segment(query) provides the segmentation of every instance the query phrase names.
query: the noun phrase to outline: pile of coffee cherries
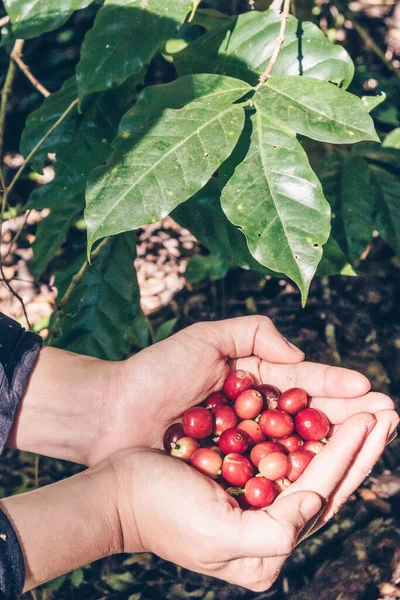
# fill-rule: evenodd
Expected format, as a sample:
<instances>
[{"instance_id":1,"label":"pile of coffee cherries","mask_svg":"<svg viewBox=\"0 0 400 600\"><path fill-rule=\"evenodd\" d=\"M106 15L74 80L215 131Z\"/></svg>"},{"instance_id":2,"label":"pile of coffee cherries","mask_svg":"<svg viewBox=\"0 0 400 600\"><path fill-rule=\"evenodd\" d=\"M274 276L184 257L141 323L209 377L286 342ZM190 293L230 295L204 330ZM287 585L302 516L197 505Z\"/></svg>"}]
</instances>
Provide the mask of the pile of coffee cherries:
<instances>
[{"instance_id":1,"label":"pile of coffee cherries","mask_svg":"<svg viewBox=\"0 0 400 600\"><path fill-rule=\"evenodd\" d=\"M298 479L318 452L324 447L331 425L324 413L308 406L308 394L303 388L292 388L282 393L274 386L266 384L256 385L250 373L242 370L230 371L222 391L211 394L202 405L188 409L183 415L182 422L170 425L164 434L164 449L173 456L183 460L205 475L215 480L229 493L235 497L242 508L264 508L272 503L280 491Z\"/></svg>"}]
</instances>

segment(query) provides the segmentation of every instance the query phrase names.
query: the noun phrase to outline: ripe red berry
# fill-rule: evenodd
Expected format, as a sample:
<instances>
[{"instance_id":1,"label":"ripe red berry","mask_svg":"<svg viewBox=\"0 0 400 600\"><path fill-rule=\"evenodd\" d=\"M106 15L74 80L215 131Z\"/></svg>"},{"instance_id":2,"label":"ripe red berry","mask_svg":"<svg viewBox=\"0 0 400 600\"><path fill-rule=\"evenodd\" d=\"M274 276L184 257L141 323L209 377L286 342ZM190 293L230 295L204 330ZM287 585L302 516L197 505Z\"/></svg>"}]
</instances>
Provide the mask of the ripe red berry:
<instances>
[{"instance_id":1,"label":"ripe red berry","mask_svg":"<svg viewBox=\"0 0 400 600\"><path fill-rule=\"evenodd\" d=\"M260 461L258 465L259 472L266 478L275 481L283 478L287 475L289 468L289 460L287 455L282 452L273 452L264 456Z\"/></svg>"},{"instance_id":2,"label":"ripe red berry","mask_svg":"<svg viewBox=\"0 0 400 600\"><path fill-rule=\"evenodd\" d=\"M212 432L213 424L212 413L205 408L197 406L189 409L183 414L183 428L186 436L189 436L198 439L202 439L208 437Z\"/></svg>"},{"instance_id":3,"label":"ripe red berry","mask_svg":"<svg viewBox=\"0 0 400 600\"><path fill-rule=\"evenodd\" d=\"M240 370L236 370L230 372L224 384L224 391L228 397L234 400L243 392L250 388L254 386L254 381L252 375L246 371Z\"/></svg>"},{"instance_id":4,"label":"ripe red berry","mask_svg":"<svg viewBox=\"0 0 400 600\"><path fill-rule=\"evenodd\" d=\"M276 439L285 438L291 435L294 430L294 422L290 415L282 411L275 409L267 410L262 413L259 422L259 424L263 433L268 436Z\"/></svg>"},{"instance_id":5,"label":"ripe red berry","mask_svg":"<svg viewBox=\"0 0 400 600\"><path fill-rule=\"evenodd\" d=\"M214 419L214 435L219 436L227 429L234 428L237 426L238 418L233 408L225 405L221 405L216 407L213 411Z\"/></svg>"},{"instance_id":6,"label":"ripe red berry","mask_svg":"<svg viewBox=\"0 0 400 600\"><path fill-rule=\"evenodd\" d=\"M277 443L270 441L265 441L260 443L253 447L250 453L250 459L254 466L258 467L260 460L265 456L271 453L279 452L283 453L282 447Z\"/></svg>"},{"instance_id":7,"label":"ripe red berry","mask_svg":"<svg viewBox=\"0 0 400 600\"><path fill-rule=\"evenodd\" d=\"M181 437L175 445L175 447L171 448L170 452L171 456L187 461L190 461L191 457L195 451L199 448L199 443L194 438L188 437Z\"/></svg>"},{"instance_id":8,"label":"ripe red berry","mask_svg":"<svg viewBox=\"0 0 400 600\"><path fill-rule=\"evenodd\" d=\"M242 432L235 428L231 428L226 430L221 433L219 440L219 447L224 454L234 453L242 454L248 449L249 443L248 435L244 432Z\"/></svg>"},{"instance_id":9,"label":"ripe red berry","mask_svg":"<svg viewBox=\"0 0 400 600\"><path fill-rule=\"evenodd\" d=\"M282 410L286 412L291 415L295 415L301 410L307 407L308 398L307 393L304 389L300 388L291 388L282 393L278 401L278 409Z\"/></svg>"},{"instance_id":10,"label":"ripe red berry","mask_svg":"<svg viewBox=\"0 0 400 600\"><path fill-rule=\"evenodd\" d=\"M228 399L224 393L222 392L214 392L204 401L203 406L204 406L209 409L213 409L217 406L224 405L228 404Z\"/></svg>"},{"instance_id":11,"label":"ripe red berry","mask_svg":"<svg viewBox=\"0 0 400 600\"><path fill-rule=\"evenodd\" d=\"M317 441L323 439L328 434L330 427L329 421L325 414L317 409L309 408L305 408L296 415L295 419L296 431L305 441Z\"/></svg>"},{"instance_id":12,"label":"ripe red berry","mask_svg":"<svg viewBox=\"0 0 400 600\"><path fill-rule=\"evenodd\" d=\"M190 460L190 464L196 469L205 475L213 479L215 479L219 474L221 469L222 463L222 457L215 451L211 448L198 448L192 455Z\"/></svg>"},{"instance_id":13,"label":"ripe red berry","mask_svg":"<svg viewBox=\"0 0 400 600\"><path fill-rule=\"evenodd\" d=\"M277 495L277 491L274 482L262 477L254 477L249 479L245 485L245 500L252 506L258 508L263 508L269 506L275 499Z\"/></svg>"},{"instance_id":14,"label":"ripe red berry","mask_svg":"<svg viewBox=\"0 0 400 600\"><path fill-rule=\"evenodd\" d=\"M258 423L252 420L245 420L238 423L237 427L240 431L244 431L249 436L250 440L250 447L263 441L265 438Z\"/></svg>"},{"instance_id":15,"label":"ripe red berry","mask_svg":"<svg viewBox=\"0 0 400 600\"><path fill-rule=\"evenodd\" d=\"M172 447L172 444L176 444L177 441L185 435L182 424L180 423L174 423L168 427L164 434L163 441L163 445L165 450L169 453Z\"/></svg>"},{"instance_id":16,"label":"ripe red berry","mask_svg":"<svg viewBox=\"0 0 400 600\"><path fill-rule=\"evenodd\" d=\"M287 474L287 478L292 482L296 481L305 470L315 455L311 452L307 450L299 450L288 455L289 461L289 470Z\"/></svg>"},{"instance_id":17,"label":"ripe red berry","mask_svg":"<svg viewBox=\"0 0 400 600\"><path fill-rule=\"evenodd\" d=\"M232 453L225 456L222 465L222 475L225 480L232 485L237 486L242 486L253 476L253 468L249 460L243 455L235 453Z\"/></svg>"},{"instance_id":18,"label":"ripe red berry","mask_svg":"<svg viewBox=\"0 0 400 600\"><path fill-rule=\"evenodd\" d=\"M279 440L279 443L284 449L290 453L299 450L303 447L304 442L303 441L297 434L294 434L290 436Z\"/></svg>"},{"instance_id":19,"label":"ripe red berry","mask_svg":"<svg viewBox=\"0 0 400 600\"><path fill-rule=\"evenodd\" d=\"M322 450L325 446L326 445L324 442L320 441L308 441L304 443L303 449L312 452L316 454Z\"/></svg>"},{"instance_id":20,"label":"ripe red berry","mask_svg":"<svg viewBox=\"0 0 400 600\"><path fill-rule=\"evenodd\" d=\"M258 415L261 411L263 407L263 399L261 394L255 390L250 389L243 392L239 395L235 401L234 408L239 418L244 419L252 419Z\"/></svg>"},{"instance_id":21,"label":"ripe red berry","mask_svg":"<svg viewBox=\"0 0 400 600\"><path fill-rule=\"evenodd\" d=\"M261 384L254 387L262 395L264 402L264 408L269 409L276 408L277 404L277 401L281 394L280 390L276 387L271 385L265 384Z\"/></svg>"}]
</instances>

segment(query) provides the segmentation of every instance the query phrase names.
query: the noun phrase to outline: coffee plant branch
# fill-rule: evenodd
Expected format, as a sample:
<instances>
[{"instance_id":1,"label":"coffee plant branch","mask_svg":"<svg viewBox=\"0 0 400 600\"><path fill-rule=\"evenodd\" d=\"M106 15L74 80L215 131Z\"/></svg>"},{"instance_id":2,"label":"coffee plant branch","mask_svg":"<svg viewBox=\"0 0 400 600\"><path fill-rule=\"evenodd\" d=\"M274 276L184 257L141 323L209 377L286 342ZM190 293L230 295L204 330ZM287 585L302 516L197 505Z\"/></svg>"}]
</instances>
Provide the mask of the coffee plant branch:
<instances>
[{"instance_id":1,"label":"coffee plant branch","mask_svg":"<svg viewBox=\"0 0 400 600\"><path fill-rule=\"evenodd\" d=\"M97 259L101 253L107 246L109 243L111 238L108 237L102 240L94 251L90 254L90 262L86 259L79 271L74 275L68 288L61 300L57 304L53 313L54 321L49 334L47 344L51 345L59 335L61 331L60 328L60 321L63 316L63 311L67 306L72 294L76 288L83 279L88 269Z\"/></svg>"},{"instance_id":2,"label":"coffee plant branch","mask_svg":"<svg viewBox=\"0 0 400 600\"><path fill-rule=\"evenodd\" d=\"M29 68L22 59L22 47L17 49L15 45L11 53L11 57L18 66L23 73L36 89L45 97L52 95L50 93L31 72ZM24 43L23 40L17 40L17 41Z\"/></svg>"},{"instance_id":3,"label":"coffee plant branch","mask_svg":"<svg viewBox=\"0 0 400 600\"><path fill-rule=\"evenodd\" d=\"M281 17L280 30L279 35L276 41L276 45L273 53L265 71L261 75L259 79L259 83L257 87L259 87L269 79L279 54L282 45L285 38L286 25L289 18L290 6L290 0L284 0L282 13Z\"/></svg>"},{"instance_id":4,"label":"coffee plant branch","mask_svg":"<svg viewBox=\"0 0 400 600\"><path fill-rule=\"evenodd\" d=\"M2 229L4 213L7 204L7 200L9 191L6 186L2 166L2 162L4 142L4 130L6 118L7 107L17 69L17 65L10 55L10 59L5 81L1 94L0 115L0 175L3 192L0 217L0 249L2 244ZM3 260L0 254L0 272L4 283L9 291L18 301L21 305L27 324L31 328L26 309L23 299L19 295L12 287L5 275L3 265ZM16 40L13 51L21 52L24 44L24 40Z\"/></svg>"},{"instance_id":5,"label":"coffee plant branch","mask_svg":"<svg viewBox=\"0 0 400 600\"><path fill-rule=\"evenodd\" d=\"M192 10L188 19L189 24L191 22L192 22L195 15L197 9L201 1L202 0L193 0L193 5Z\"/></svg>"}]
</instances>

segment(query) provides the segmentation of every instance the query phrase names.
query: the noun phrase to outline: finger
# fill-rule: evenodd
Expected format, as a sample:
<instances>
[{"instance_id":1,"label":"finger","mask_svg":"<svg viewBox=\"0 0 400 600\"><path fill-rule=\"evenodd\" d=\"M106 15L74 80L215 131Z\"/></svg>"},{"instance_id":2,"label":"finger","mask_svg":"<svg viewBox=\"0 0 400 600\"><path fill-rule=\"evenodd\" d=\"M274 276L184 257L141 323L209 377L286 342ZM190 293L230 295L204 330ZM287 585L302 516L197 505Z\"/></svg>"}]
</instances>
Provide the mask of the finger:
<instances>
[{"instance_id":1,"label":"finger","mask_svg":"<svg viewBox=\"0 0 400 600\"><path fill-rule=\"evenodd\" d=\"M369 431L373 428L376 422L375 416L367 413L359 413L345 421L326 446L316 455L300 478L280 495L285 496L299 490L310 490L316 492L323 498L328 499L338 486L346 474Z\"/></svg>"},{"instance_id":2,"label":"finger","mask_svg":"<svg viewBox=\"0 0 400 600\"><path fill-rule=\"evenodd\" d=\"M355 371L339 367L334 367L316 363L306 362L302 362L297 364L289 365L261 363L260 372L262 381L276 386L283 391L293 387L301 387L307 390L309 395L314 396L349 398L358 397L363 395L369 391L370 387L370 381L363 375Z\"/></svg>"},{"instance_id":3,"label":"finger","mask_svg":"<svg viewBox=\"0 0 400 600\"><path fill-rule=\"evenodd\" d=\"M371 392L360 397L352 398L333 398L313 397L310 402L309 406L320 410L326 414L331 423L335 424L339 424L343 422L351 416L360 412L367 412L373 414L382 410L393 410L395 407L394 402L387 395L376 392Z\"/></svg>"},{"instance_id":4,"label":"finger","mask_svg":"<svg viewBox=\"0 0 400 600\"><path fill-rule=\"evenodd\" d=\"M278 499L269 507L262 511L243 511L239 535L235 540L235 549L240 557L286 557L293 548L299 533L304 526L321 508L321 498L315 493L308 491L300 491L289 496Z\"/></svg>"},{"instance_id":5,"label":"finger","mask_svg":"<svg viewBox=\"0 0 400 600\"><path fill-rule=\"evenodd\" d=\"M381 456L385 448L387 441L395 430L399 423L399 418L396 412L392 410L381 410L376 415L377 421L372 431L366 438L359 453L356 457L347 474L335 491L323 513L318 523L318 528L327 522L341 507L361 484L365 479Z\"/></svg>"},{"instance_id":6,"label":"finger","mask_svg":"<svg viewBox=\"0 0 400 600\"><path fill-rule=\"evenodd\" d=\"M276 328L270 318L255 315L235 318L216 322L199 323L186 330L195 332L196 336L204 339L213 344L223 355L234 359L254 355L264 360L272 362L293 363L304 360L304 353L289 342L284 337Z\"/></svg>"}]
</instances>

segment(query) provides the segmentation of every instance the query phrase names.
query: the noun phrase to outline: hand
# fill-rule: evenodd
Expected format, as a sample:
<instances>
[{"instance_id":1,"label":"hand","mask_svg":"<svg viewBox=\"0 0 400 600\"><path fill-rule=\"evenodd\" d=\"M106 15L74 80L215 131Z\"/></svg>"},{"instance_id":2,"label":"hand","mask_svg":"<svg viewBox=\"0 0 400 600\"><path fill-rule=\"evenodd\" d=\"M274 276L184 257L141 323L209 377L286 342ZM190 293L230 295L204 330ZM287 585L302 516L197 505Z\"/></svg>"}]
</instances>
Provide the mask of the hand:
<instances>
[{"instance_id":1,"label":"hand","mask_svg":"<svg viewBox=\"0 0 400 600\"><path fill-rule=\"evenodd\" d=\"M283 390L296 386L304 387L313 397L311 405L323 409L333 423L341 424L348 416L363 410L373 413L381 410L394 408L393 402L387 396L377 393L368 393L371 383L362 375L350 370L305 362L303 353L288 343L267 317L251 316L216 322L200 323L187 328L170 338L143 351L121 364L118 376L114 381L115 389L109 404L108 429L99 441L101 446L92 446L92 462L124 447L143 446L162 449L162 436L169 425L178 420L186 409L201 402L212 392L221 389L230 368L242 368L250 371L258 382L268 382Z\"/></svg>"},{"instance_id":2,"label":"hand","mask_svg":"<svg viewBox=\"0 0 400 600\"><path fill-rule=\"evenodd\" d=\"M373 437L376 425L375 417L367 413L360 413L349 418L335 434L327 446L314 460L307 471L290 489L288 494L282 494L267 510L242 512L235 501L219 486L184 463L155 450L138 449L111 459L117 483L118 511L124 543L123 552L149 551L191 570L257 591L264 591L272 585L286 559L296 544L304 529L320 511L323 499L330 498L346 478L362 446L371 440L379 441L379 448L385 442L386 432Z\"/></svg>"}]
</instances>

